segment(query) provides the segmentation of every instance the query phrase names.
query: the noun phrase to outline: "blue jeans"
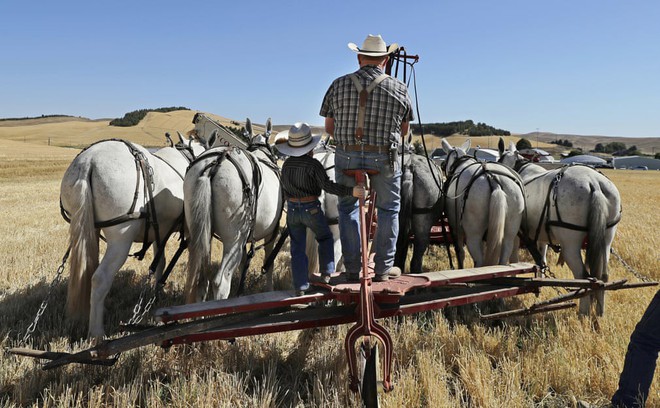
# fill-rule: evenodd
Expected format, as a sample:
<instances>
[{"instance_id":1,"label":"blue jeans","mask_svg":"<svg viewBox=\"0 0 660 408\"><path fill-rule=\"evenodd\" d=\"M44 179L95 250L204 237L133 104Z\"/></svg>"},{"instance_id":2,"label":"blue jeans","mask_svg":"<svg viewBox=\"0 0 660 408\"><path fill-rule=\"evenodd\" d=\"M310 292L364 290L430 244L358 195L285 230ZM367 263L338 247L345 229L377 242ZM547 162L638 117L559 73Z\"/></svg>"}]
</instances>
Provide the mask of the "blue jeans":
<instances>
[{"instance_id":1,"label":"blue jeans","mask_svg":"<svg viewBox=\"0 0 660 408\"><path fill-rule=\"evenodd\" d=\"M378 174L370 176L370 188L376 192L377 226L373 244L375 249L375 273L379 275L388 272L393 265L399 228L400 188L401 171L400 163L395 163L394 169L390 168L389 155L372 152L348 152L337 148L335 159L335 177L338 184L349 186L356 186L354 177L345 175L343 171L347 169L362 169L377 170ZM358 199L350 196L339 197L339 222L340 236L345 266L347 274L358 274L361 268L361 248Z\"/></svg>"},{"instance_id":2,"label":"blue jeans","mask_svg":"<svg viewBox=\"0 0 660 408\"><path fill-rule=\"evenodd\" d=\"M644 407L653 378L660 345L660 291L658 291L650 303L641 319L636 326L631 336L624 362L624 367L620 376L618 389L612 397L612 404L616 407Z\"/></svg>"},{"instance_id":3,"label":"blue jeans","mask_svg":"<svg viewBox=\"0 0 660 408\"><path fill-rule=\"evenodd\" d=\"M332 274L335 268L334 257L334 240L324 213L321 208L320 201L315 201L304 203L295 203L287 200L287 224L290 236L290 245L292 276L295 290L305 290L309 289L308 270L308 259L306 253L306 241L307 227L315 233L318 244L319 262L319 268L322 275Z\"/></svg>"}]
</instances>

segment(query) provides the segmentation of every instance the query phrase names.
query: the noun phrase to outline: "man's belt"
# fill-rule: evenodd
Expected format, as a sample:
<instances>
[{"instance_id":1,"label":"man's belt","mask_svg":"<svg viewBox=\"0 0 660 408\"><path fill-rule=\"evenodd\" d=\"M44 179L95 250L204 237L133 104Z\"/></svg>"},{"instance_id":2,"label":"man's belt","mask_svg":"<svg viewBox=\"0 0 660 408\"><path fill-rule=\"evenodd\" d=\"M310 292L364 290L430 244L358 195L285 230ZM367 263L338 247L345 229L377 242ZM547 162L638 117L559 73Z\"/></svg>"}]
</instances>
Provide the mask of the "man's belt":
<instances>
[{"instance_id":1,"label":"man's belt","mask_svg":"<svg viewBox=\"0 0 660 408\"><path fill-rule=\"evenodd\" d=\"M363 144L365 145L339 145L340 148L345 151L350 152L360 151L380 153L389 153L389 146L379 146L369 145Z\"/></svg>"},{"instance_id":2,"label":"man's belt","mask_svg":"<svg viewBox=\"0 0 660 408\"><path fill-rule=\"evenodd\" d=\"M303 197L292 197L288 198L289 201L295 203L306 203L318 200L318 196L307 196Z\"/></svg>"}]
</instances>

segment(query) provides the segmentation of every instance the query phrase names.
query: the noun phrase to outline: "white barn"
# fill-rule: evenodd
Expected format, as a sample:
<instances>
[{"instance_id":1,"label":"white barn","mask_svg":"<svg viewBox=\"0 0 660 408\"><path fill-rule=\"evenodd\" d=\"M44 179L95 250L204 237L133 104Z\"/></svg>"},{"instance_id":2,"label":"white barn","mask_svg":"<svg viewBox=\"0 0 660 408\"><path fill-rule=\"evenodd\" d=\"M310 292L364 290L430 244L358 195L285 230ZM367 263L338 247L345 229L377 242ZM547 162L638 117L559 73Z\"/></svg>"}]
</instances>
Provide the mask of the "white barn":
<instances>
[{"instance_id":1,"label":"white barn","mask_svg":"<svg viewBox=\"0 0 660 408\"><path fill-rule=\"evenodd\" d=\"M613 158L612 162L614 168L619 169L641 169L656 170L660 170L660 160L648 157L640 156L626 156L622 157L617 157Z\"/></svg>"}]
</instances>

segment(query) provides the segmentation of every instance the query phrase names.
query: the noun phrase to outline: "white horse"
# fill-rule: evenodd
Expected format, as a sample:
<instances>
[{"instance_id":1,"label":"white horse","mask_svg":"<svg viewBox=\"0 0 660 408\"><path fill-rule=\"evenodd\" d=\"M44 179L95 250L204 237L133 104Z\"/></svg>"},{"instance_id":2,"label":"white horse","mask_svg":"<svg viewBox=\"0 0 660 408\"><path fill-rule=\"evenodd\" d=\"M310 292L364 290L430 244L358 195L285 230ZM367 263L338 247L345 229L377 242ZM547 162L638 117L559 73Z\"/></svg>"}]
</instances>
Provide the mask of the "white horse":
<instances>
[{"instance_id":1,"label":"white horse","mask_svg":"<svg viewBox=\"0 0 660 408\"><path fill-rule=\"evenodd\" d=\"M618 190L610 180L595 169L583 165L567 166L552 170L548 170L525 159L518 153L514 144L510 143L508 152L504 148L504 142L501 138L498 146L502 162L519 172L524 182L527 202L527 236L538 248L545 262L548 245L561 247L560 262L565 260L576 279L592 276L607 283L610 248L616 232L616 226L621 217L621 200ZM604 290L595 292L597 316L602 316L604 312ZM584 316L589 315L591 307L591 297L582 297L580 301L579 313ZM582 260L581 250L587 237L586 262Z\"/></svg>"},{"instance_id":2,"label":"white horse","mask_svg":"<svg viewBox=\"0 0 660 408\"><path fill-rule=\"evenodd\" d=\"M188 271L185 290L187 303L205 300L209 288L214 299L224 299L230 295L232 274L238 269L245 267L247 260L246 245L262 239L267 240L266 251L267 255L272 249L274 238L278 232L283 203L278 167L271 147L267 142L272 126L269 118L266 127L266 134L253 136L251 121L246 122L246 135L252 142L248 150L227 146L215 147L203 153L189 168L184 180L184 200L186 220L190 235ZM223 257L219 268L215 273L211 269L211 241L214 236L223 243ZM272 274L270 272L268 286L272 289Z\"/></svg>"},{"instance_id":3,"label":"white horse","mask_svg":"<svg viewBox=\"0 0 660 408\"><path fill-rule=\"evenodd\" d=\"M476 267L499 264L503 265L508 263L514 248L514 242L522 222L525 203L522 181L517 173L502 164L490 162L481 162L465 154L471 145L469 139L459 148L454 148L443 138L442 145L447 155L443 165L447 179L445 183L445 211L451 230L456 249L459 268L463 268L464 256L463 243L467 244L468 249ZM486 244L482 245L485 238Z\"/></svg>"},{"instance_id":4,"label":"white horse","mask_svg":"<svg viewBox=\"0 0 660 408\"><path fill-rule=\"evenodd\" d=\"M169 147L163 148L152 154L142 146L123 140L106 140L93 144L79 154L68 167L61 182L60 200L63 217L70 221L69 233L70 253L70 274L67 297L67 309L71 317L80 319L89 318L88 336L98 340L104 337L104 301L109 291L115 275L127 259L133 241L145 243L140 255L144 255L149 243L155 243L155 253L166 244L168 238L183 222L183 177L192 157L205 150L205 145L198 142L185 140L179 133L180 141L178 148ZM108 244L105 255L99 264L99 240L101 232ZM163 271L165 260L162 256L155 271L157 280Z\"/></svg>"}]
</instances>

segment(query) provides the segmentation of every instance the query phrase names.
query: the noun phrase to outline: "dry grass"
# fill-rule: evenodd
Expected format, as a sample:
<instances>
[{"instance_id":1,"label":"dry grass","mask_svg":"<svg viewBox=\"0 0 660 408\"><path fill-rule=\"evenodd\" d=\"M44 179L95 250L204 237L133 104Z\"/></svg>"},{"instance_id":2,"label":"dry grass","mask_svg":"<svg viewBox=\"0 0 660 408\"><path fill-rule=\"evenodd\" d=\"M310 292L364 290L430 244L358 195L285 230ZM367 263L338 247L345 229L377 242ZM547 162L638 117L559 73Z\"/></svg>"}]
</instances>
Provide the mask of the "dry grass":
<instances>
[{"instance_id":1,"label":"dry grass","mask_svg":"<svg viewBox=\"0 0 660 408\"><path fill-rule=\"evenodd\" d=\"M473 307L453 308L385 322L395 343L394 391L381 397L382 407L571 407L579 398L602 404L614 393L630 333L656 290L651 288L609 293L607 315L595 325L591 321L578 319L574 310L493 323L480 322ZM113 368L71 366L44 373L36 361L3 354L0 363L0 401L3 406L83 407L108 406L179 406L260 407L283 406L342 407L359 405L347 387L347 367L342 345L347 326L238 339L234 344L214 342L164 350L150 345L124 354ZM76 340L86 329L73 326L63 318L66 272L63 281L50 286L66 246L67 225L60 216L58 203L59 183L67 162L78 151L69 149L55 160L48 160L51 150L42 156L22 155L20 148L0 160L0 335L3 347L20 346L22 336L49 290L54 294L31 341L34 348L64 350L85 347ZM660 172L611 171L606 174L617 184L623 197L624 215L613 247L641 274L659 280L657 204L660 200ZM129 318L146 272L149 259L141 263L130 259L120 271L107 300L107 332L116 332L118 323ZM181 304L186 254L175 269L161 304ZM281 254L276 263L276 287L289 288L288 255ZM448 265L442 248L432 248L426 258L426 269L446 269ZM611 279L636 279L616 259L611 259ZM263 290L263 282L255 271L262 260L254 259L249 286L254 293ZM508 309L530 304L537 299L530 295L504 301ZM647 406L660 406L660 394L655 386ZM552 267L557 277L571 277L567 268ZM555 296L551 289L543 297ZM30 156L28 166L21 160ZM479 305L484 311L492 305Z\"/></svg>"}]
</instances>

